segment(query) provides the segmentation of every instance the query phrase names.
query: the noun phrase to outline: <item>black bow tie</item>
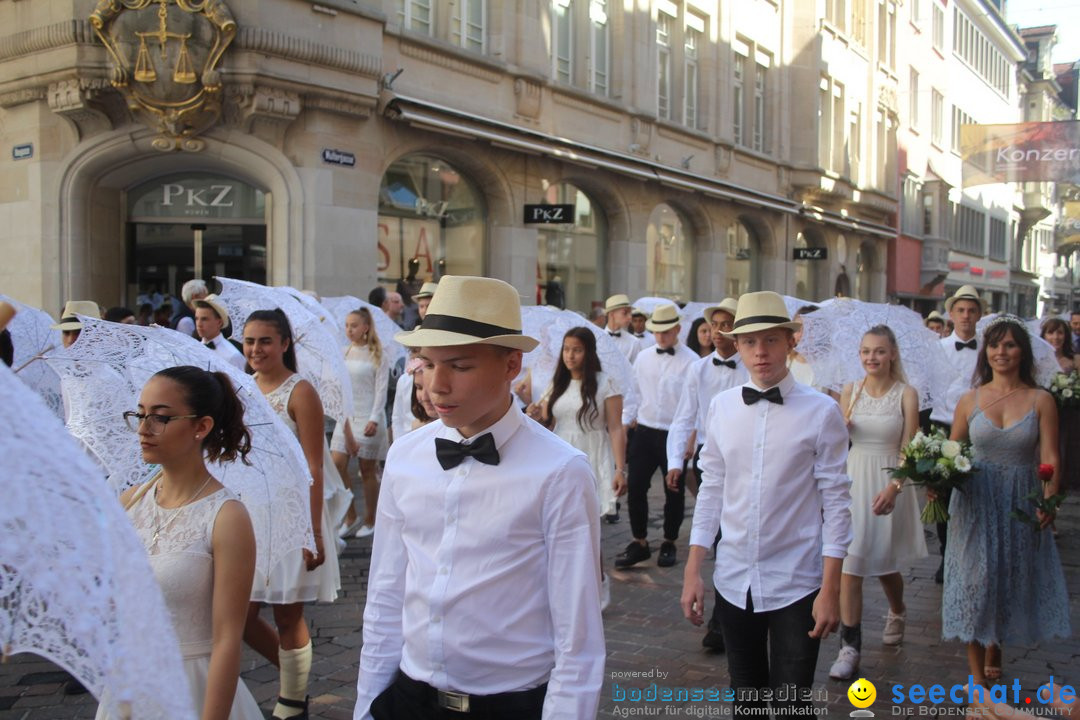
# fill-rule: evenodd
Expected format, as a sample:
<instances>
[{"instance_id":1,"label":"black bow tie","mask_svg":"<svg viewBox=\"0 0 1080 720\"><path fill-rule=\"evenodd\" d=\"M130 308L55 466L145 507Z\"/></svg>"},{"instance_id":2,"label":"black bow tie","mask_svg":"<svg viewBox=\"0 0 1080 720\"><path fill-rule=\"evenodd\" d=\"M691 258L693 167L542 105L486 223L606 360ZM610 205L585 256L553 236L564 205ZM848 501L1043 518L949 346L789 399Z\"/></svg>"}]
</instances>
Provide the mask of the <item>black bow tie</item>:
<instances>
[{"instance_id":1,"label":"black bow tie","mask_svg":"<svg viewBox=\"0 0 1080 720\"><path fill-rule=\"evenodd\" d=\"M955 350L960 351L966 349L977 350L977 342L974 338L967 342L955 341Z\"/></svg>"},{"instance_id":2,"label":"black bow tie","mask_svg":"<svg viewBox=\"0 0 1080 720\"><path fill-rule=\"evenodd\" d=\"M666 354L674 356L675 352L674 347L670 347L665 349L660 348L656 348L656 354Z\"/></svg>"},{"instance_id":3,"label":"black bow tie","mask_svg":"<svg viewBox=\"0 0 1080 720\"><path fill-rule=\"evenodd\" d=\"M621 337L621 331L617 331L613 332L608 330L608 334L612 337Z\"/></svg>"},{"instance_id":4,"label":"black bow tie","mask_svg":"<svg viewBox=\"0 0 1080 720\"><path fill-rule=\"evenodd\" d=\"M215 343L212 341L207 341L205 344L208 348L212 350L216 349Z\"/></svg>"},{"instance_id":5,"label":"black bow tie","mask_svg":"<svg viewBox=\"0 0 1080 720\"><path fill-rule=\"evenodd\" d=\"M448 470L458 466L467 456L471 456L483 463L496 466L501 460L491 432L478 436L474 442L468 444L440 438L435 438L436 456L438 461L444 470Z\"/></svg>"},{"instance_id":6,"label":"black bow tie","mask_svg":"<svg viewBox=\"0 0 1080 720\"><path fill-rule=\"evenodd\" d=\"M759 400L763 399L776 404L783 405L783 398L778 387L773 387L765 391L761 392L749 387L745 386L742 389L742 396L743 400L746 405L755 405Z\"/></svg>"},{"instance_id":7,"label":"black bow tie","mask_svg":"<svg viewBox=\"0 0 1080 720\"><path fill-rule=\"evenodd\" d=\"M714 357L712 360L713 366L725 366L731 369L735 369L737 363L733 360L723 360Z\"/></svg>"}]
</instances>

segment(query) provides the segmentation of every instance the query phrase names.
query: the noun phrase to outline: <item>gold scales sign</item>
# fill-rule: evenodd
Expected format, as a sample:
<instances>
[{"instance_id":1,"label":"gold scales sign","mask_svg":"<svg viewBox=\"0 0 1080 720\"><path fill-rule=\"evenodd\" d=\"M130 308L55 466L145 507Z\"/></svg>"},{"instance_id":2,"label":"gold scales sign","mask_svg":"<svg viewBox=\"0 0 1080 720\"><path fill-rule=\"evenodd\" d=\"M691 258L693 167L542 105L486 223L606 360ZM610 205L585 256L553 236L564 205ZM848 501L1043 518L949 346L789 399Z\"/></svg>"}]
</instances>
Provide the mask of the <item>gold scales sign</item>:
<instances>
[{"instance_id":1,"label":"gold scales sign","mask_svg":"<svg viewBox=\"0 0 1080 720\"><path fill-rule=\"evenodd\" d=\"M218 66L225 51L236 35L237 24L221 0L100 0L90 19L91 24L113 60L112 85L123 93L131 110L146 119L160 134L152 143L159 150L201 150L205 143L196 137L215 123L222 112L222 80Z\"/></svg>"}]
</instances>

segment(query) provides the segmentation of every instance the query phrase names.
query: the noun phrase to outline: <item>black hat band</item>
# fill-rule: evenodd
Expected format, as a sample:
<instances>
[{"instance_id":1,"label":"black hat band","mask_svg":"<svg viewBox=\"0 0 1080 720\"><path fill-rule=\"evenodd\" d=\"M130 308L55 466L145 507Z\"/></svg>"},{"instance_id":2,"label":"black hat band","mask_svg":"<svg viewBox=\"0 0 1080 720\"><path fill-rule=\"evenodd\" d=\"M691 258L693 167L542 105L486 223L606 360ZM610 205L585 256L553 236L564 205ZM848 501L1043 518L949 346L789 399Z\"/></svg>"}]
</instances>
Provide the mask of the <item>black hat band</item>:
<instances>
[{"instance_id":1,"label":"black hat band","mask_svg":"<svg viewBox=\"0 0 1080 720\"><path fill-rule=\"evenodd\" d=\"M733 329L737 329L746 325L764 323L777 324L788 323L792 321L788 318L783 316L757 315L743 318L736 321L733 326Z\"/></svg>"},{"instance_id":2,"label":"black hat band","mask_svg":"<svg viewBox=\"0 0 1080 720\"><path fill-rule=\"evenodd\" d=\"M507 328L495 325L453 316L441 315L435 315L428 313L421 324L420 329L449 331L481 338L487 338L505 335L522 335L522 331L518 329Z\"/></svg>"}]
</instances>

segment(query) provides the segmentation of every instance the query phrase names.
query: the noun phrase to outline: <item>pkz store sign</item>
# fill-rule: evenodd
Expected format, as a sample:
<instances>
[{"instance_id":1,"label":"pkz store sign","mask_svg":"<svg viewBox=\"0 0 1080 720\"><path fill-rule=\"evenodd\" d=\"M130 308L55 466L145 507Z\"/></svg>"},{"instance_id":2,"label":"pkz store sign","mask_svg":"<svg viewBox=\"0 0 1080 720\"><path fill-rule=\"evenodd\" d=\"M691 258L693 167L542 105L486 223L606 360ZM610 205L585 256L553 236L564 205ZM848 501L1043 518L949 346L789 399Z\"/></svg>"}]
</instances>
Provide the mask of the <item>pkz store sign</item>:
<instances>
[{"instance_id":1,"label":"pkz store sign","mask_svg":"<svg viewBox=\"0 0 1080 720\"><path fill-rule=\"evenodd\" d=\"M573 224L575 220L575 204L525 204L524 209L524 224L557 224L562 223Z\"/></svg>"},{"instance_id":2,"label":"pkz store sign","mask_svg":"<svg viewBox=\"0 0 1080 720\"><path fill-rule=\"evenodd\" d=\"M793 260L823 260L827 259L827 248L821 247L797 247L793 249Z\"/></svg>"},{"instance_id":3,"label":"pkz store sign","mask_svg":"<svg viewBox=\"0 0 1080 720\"><path fill-rule=\"evenodd\" d=\"M175 219L201 219L231 221L263 222L265 218L265 196L262 191L235 179L202 173L191 173L166 177L146 183L129 192L129 215L132 220L148 222Z\"/></svg>"}]
</instances>

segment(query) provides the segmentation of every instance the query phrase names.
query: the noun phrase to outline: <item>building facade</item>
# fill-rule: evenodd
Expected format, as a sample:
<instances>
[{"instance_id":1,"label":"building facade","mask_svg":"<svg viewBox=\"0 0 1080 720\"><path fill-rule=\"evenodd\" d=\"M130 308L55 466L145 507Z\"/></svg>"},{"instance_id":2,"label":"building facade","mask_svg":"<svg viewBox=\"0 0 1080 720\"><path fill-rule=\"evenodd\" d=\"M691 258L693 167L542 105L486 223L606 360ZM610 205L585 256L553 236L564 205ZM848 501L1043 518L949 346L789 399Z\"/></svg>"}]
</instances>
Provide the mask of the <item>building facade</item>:
<instances>
[{"instance_id":1,"label":"building facade","mask_svg":"<svg viewBox=\"0 0 1080 720\"><path fill-rule=\"evenodd\" d=\"M839 293L880 301L886 298L886 268L898 213L897 135L900 125L898 34L900 6L889 0L774 0L617 3L606 0L321 0L219 0L195 6L183 0L147 0L134 10L88 0L36 3L1 0L0 135L12 151L0 156L0 285L6 293L56 312L67 298L133 304L141 293L177 292L185 279L220 275L313 289L325 295L364 294L378 282L394 284L416 257L421 280L447 273L479 273L508 280L528 302L543 302L548 289L559 288L571 308L583 311L612 292L706 300L769 288L815 301Z\"/></svg>"}]
</instances>

